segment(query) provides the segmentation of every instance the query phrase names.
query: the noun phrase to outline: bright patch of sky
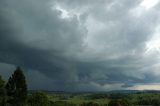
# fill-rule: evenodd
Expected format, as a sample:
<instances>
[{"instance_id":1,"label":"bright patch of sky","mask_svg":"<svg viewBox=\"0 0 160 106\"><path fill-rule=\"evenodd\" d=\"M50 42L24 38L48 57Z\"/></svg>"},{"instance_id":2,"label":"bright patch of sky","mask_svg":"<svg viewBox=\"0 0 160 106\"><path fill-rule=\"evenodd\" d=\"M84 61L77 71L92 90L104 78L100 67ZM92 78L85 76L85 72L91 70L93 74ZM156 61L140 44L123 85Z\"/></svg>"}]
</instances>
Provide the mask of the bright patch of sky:
<instances>
[{"instance_id":1,"label":"bright patch of sky","mask_svg":"<svg viewBox=\"0 0 160 106\"><path fill-rule=\"evenodd\" d=\"M160 0L143 0L143 2L139 5L145 7L147 9L149 9L155 6L159 1Z\"/></svg>"},{"instance_id":2,"label":"bright patch of sky","mask_svg":"<svg viewBox=\"0 0 160 106\"><path fill-rule=\"evenodd\" d=\"M135 90L159 90L160 88L160 83L148 83L150 84L146 84L136 85L132 87L130 87L130 89Z\"/></svg>"},{"instance_id":3,"label":"bright patch of sky","mask_svg":"<svg viewBox=\"0 0 160 106\"><path fill-rule=\"evenodd\" d=\"M72 17L70 13L65 9L57 5L54 9L54 6L52 9L54 10L55 9L61 12L61 13L60 17L63 19L71 18Z\"/></svg>"},{"instance_id":4,"label":"bright patch of sky","mask_svg":"<svg viewBox=\"0 0 160 106\"><path fill-rule=\"evenodd\" d=\"M146 44L146 53L156 53L154 52L159 53L160 53L160 26L158 27L157 27L153 36L150 40L150 42L149 40Z\"/></svg>"}]
</instances>

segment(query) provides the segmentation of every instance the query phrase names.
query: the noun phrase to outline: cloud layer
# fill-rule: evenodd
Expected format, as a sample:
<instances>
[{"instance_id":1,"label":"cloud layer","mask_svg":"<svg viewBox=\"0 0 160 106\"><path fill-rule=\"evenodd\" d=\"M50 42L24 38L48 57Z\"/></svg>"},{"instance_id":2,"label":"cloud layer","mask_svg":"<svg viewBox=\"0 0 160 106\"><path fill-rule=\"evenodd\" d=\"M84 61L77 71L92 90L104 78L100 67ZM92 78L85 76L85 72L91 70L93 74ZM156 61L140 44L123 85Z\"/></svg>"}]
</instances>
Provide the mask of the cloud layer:
<instances>
[{"instance_id":1,"label":"cloud layer","mask_svg":"<svg viewBox=\"0 0 160 106\"><path fill-rule=\"evenodd\" d=\"M0 67L0 73L6 79L12 71L9 70L14 70L16 65L22 66L25 71L30 89L40 89L74 91L103 91L119 89L133 89L140 86L140 84L144 84L159 83L160 81L159 77L160 73L159 71L160 63L159 59L160 57L160 34L159 30L160 26L160 13L159 15L160 2L158 1L154 4L150 5L144 0L135 0L133 1L123 0L118 1L116 0L50 0L46 1L42 0L7 0L3 1L0 1Z\"/></svg>"}]
</instances>

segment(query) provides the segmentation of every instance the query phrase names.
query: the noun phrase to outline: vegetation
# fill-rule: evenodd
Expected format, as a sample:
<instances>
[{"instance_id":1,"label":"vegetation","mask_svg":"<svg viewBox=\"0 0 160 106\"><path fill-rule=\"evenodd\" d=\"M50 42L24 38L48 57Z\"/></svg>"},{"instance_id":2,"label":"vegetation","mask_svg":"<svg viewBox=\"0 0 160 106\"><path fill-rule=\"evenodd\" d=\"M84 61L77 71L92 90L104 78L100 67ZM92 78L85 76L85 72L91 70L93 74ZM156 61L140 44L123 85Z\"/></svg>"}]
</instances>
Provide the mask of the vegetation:
<instances>
[{"instance_id":1,"label":"vegetation","mask_svg":"<svg viewBox=\"0 0 160 106\"><path fill-rule=\"evenodd\" d=\"M2 79L0 75L0 106L4 106L6 101L6 94L5 87L5 83Z\"/></svg>"},{"instance_id":2,"label":"vegetation","mask_svg":"<svg viewBox=\"0 0 160 106\"><path fill-rule=\"evenodd\" d=\"M128 101L124 100L111 100L108 104L108 106L131 106L131 105Z\"/></svg>"},{"instance_id":3,"label":"vegetation","mask_svg":"<svg viewBox=\"0 0 160 106\"><path fill-rule=\"evenodd\" d=\"M28 103L30 106L49 106L49 100L46 94L42 92L35 92L30 95L29 94Z\"/></svg>"},{"instance_id":4,"label":"vegetation","mask_svg":"<svg viewBox=\"0 0 160 106\"><path fill-rule=\"evenodd\" d=\"M7 95L8 95L10 99L9 98L8 103L14 106L24 106L26 105L27 95L27 87L25 77L20 67L17 67L17 68L14 72L13 74L9 79L6 85L6 87Z\"/></svg>"},{"instance_id":5,"label":"vegetation","mask_svg":"<svg viewBox=\"0 0 160 106\"><path fill-rule=\"evenodd\" d=\"M7 83L3 80L1 76L0 77L0 106L145 106L160 106L160 92L145 92L121 93L123 92L115 93L112 92L108 93L66 93L62 92L56 93L57 92L51 93L52 92L33 91L28 93L27 90L27 86L26 82L25 77L21 68L17 67L16 69L9 79Z\"/></svg>"}]
</instances>

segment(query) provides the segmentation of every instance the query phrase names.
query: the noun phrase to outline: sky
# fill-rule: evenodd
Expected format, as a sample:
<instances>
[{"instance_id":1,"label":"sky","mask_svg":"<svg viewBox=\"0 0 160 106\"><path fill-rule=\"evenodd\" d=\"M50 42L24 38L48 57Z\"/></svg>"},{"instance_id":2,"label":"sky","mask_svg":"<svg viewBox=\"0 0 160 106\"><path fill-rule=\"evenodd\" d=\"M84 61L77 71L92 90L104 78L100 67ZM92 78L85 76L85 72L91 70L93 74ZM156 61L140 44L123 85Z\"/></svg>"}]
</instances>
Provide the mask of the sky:
<instances>
[{"instance_id":1,"label":"sky","mask_svg":"<svg viewBox=\"0 0 160 106\"><path fill-rule=\"evenodd\" d=\"M160 90L160 11L160 0L0 0L0 74L6 81L13 72L17 66L21 66L25 74L28 86L29 89L36 90L73 91L99 91L122 90Z\"/></svg>"}]
</instances>

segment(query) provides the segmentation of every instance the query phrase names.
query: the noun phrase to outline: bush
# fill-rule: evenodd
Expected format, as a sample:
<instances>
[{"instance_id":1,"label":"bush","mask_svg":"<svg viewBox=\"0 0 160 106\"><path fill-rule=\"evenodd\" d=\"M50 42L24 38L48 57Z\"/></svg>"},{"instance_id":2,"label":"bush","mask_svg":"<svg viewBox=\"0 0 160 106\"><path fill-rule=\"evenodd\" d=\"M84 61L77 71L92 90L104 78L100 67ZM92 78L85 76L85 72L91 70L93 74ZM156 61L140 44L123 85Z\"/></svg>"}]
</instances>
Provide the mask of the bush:
<instances>
[{"instance_id":1,"label":"bush","mask_svg":"<svg viewBox=\"0 0 160 106\"><path fill-rule=\"evenodd\" d=\"M0 106L4 106L6 103L6 94L4 86L5 86L5 83L2 79L0 75Z\"/></svg>"},{"instance_id":2,"label":"bush","mask_svg":"<svg viewBox=\"0 0 160 106\"><path fill-rule=\"evenodd\" d=\"M149 105L156 106L160 106L160 103L159 98L149 97L143 97L145 98L141 98L137 101L137 105Z\"/></svg>"},{"instance_id":3,"label":"bush","mask_svg":"<svg viewBox=\"0 0 160 106\"><path fill-rule=\"evenodd\" d=\"M37 92L33 93L29 96L28 103L30 106L49 106L49 102L48 98L46 94L42 92Z\"/></svg>"},{"instance_id":4,"label":"bush","mask_svg":"<svg viewBox=\"0 0 160 106\"><path fill-rule=\"evenodd\" d=\"M111 100L108 105L109 106L130 106L129 102L125 100Z\"/></svg>"},{"instance_id":5,"label":"bush","mask_svg":"<svg viewBox=\"0 0 160 106\"><path fill-rule=\"evenodd\" d=\"M90 102L88 103L83 103L79 106L100 106L96 103Z\"/></svg>"},{"instance_id":6,"label":"bush","mask_svg":"<svg viewBox=\"0 0 160 106\"><path fill-rule=\"evenodd\" d=\"M65 101L58 101L54 102L52 102L51 101L50 106L77 106L75 104L69 103Z\"/></svg>"}]
</instances>

